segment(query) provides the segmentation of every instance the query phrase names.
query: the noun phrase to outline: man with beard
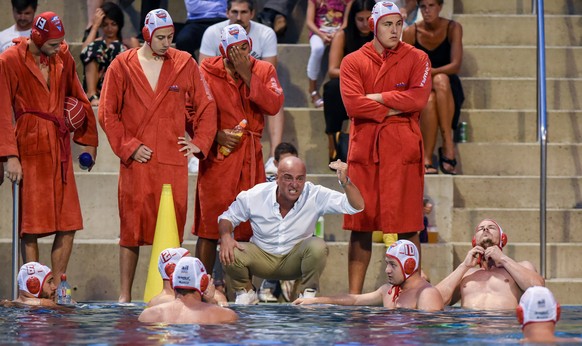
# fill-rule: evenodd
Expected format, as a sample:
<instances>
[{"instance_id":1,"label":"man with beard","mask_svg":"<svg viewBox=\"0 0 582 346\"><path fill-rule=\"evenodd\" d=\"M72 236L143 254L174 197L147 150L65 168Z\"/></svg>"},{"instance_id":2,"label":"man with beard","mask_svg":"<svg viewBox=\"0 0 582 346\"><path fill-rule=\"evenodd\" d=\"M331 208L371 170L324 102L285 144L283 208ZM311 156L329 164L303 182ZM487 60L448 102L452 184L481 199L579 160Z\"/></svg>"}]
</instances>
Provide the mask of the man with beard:
<instances>
[{"instance_id":1,"label":"man with beard","mask_svg":"<svg viewBox=\"0 0 582 346\"><path fill-rule=\"evenodd\" d=\"M385 271L389 281L373 292L362 294L347 294L331 297L301 298L294 301L294 305L317 304L358 305L381 305L390 309L402 308L429 311L443 310L443 301L438 291L431 284L421 277L419 270L419 251L413 242L406 240L398 240L387 249L385 257L386 267Z\"/></svg>"},{"instance_id":2,"label":"man with beard","mask_svg":"<svg viewBox=\"0 0 582 346\"><path fill-rule=\"evenodd\" d=\"M462 308L491 310L508 309L515 309L524 291L533 286L544 286L544 279L537 273L533 264L528 261L517 262L502 252L503 248L507 243L507 237L498 223L490 219L484 219L476 228L472 243L474 247L468 252L464 261L448 276L436 286L443 298L444 304L455 304L460 298Z\"/></svg>"},{"instance_id":3,"label":"man with beard","mask_svg":"<svg viewBox=\"0 0 582 346\"><path fill-rule=\"evenodd\" d=\"M2 52L14 44L12 40L18 37L29 37L31 32L33 21L37 7L38 1L36 0L11 0L13 17L14 17L15 24L0 32L0 53Z\"/></svg>"},{"instance_id":4,"label":"man with beard","mask_svg":"<svg viewBox=\"0 0 582 346\"><path fill-rule=\"evenodd\" d=\"M56 307L55 298L57 286L54 281L54 277L50 268L37 262L29 262L22 266L17 277L19 289L19 294L17 299L11 302L6 300L0 301L0 306L13 306L26 305L35 306Z\"/></svg>"}]
</instances>

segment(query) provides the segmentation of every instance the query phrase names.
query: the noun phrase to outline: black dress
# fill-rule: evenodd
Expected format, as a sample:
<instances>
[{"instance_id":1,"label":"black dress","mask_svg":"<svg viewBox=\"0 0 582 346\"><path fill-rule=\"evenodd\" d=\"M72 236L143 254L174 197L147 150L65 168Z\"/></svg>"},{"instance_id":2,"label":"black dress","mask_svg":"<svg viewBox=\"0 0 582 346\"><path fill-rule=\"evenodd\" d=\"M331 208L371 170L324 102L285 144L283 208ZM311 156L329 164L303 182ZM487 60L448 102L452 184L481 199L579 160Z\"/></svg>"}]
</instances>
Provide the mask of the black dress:
<instances>
[{"instance_id":1,"label":"black dress","mask_svg":"<svg viewBox=\"0 0 582 346\"><path fill-rule=\"evenodd\" d=\"M419 43L417 37L417 28L415 23L415 42L414 47L426 52L431 62L432 67L435 68L441 67L450 63L451 61L451 47L448 36L449 27L453 21L449 21L447 28L447 34L443 42L433 50L428 50ZM451 125L453 129L456 129L459 119L461 106L465 98L460 78L455 74L449 75L450 85L454 102L454 107L455 107L453 120Z\"/></svg>"}]
</instances>

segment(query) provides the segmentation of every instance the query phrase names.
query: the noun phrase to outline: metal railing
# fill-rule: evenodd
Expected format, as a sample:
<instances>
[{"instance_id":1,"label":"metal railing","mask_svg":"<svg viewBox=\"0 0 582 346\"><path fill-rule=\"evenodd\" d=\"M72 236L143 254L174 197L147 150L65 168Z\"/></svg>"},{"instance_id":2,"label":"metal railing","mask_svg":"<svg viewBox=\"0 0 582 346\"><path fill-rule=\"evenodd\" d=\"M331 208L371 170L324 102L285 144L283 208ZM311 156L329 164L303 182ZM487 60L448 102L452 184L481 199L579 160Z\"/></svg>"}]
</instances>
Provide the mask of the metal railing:
<instances>
[{"instance_id":1,"label":"metal railing","mask_svg":"<svg viewBox=\"0 0 582 346\"><path fill-rule=\"evenodd\" d=\"M532 11L537 14L537 104L538 126L538 140L540 144L540 274L546 279L546 206L547 174L547 115L546 92L546 69L545 46L544 0L532 0Z\"/></svg>"}]
</instances>

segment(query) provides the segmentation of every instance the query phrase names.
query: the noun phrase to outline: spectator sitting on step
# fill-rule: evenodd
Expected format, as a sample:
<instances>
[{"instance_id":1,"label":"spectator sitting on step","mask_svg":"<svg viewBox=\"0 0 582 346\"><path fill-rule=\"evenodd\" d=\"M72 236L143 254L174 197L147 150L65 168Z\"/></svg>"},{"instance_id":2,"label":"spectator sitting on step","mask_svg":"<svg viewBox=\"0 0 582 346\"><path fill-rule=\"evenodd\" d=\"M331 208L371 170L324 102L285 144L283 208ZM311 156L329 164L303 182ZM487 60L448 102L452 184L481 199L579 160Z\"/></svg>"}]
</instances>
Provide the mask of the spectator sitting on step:
<instances>
[{"instance_id":1,"label":"spectator sitting on step","mask_svg":"<svg viewBox=\"0 0 582 346\"><path fill-rule=\"evenodd\" d=\"M298 1L299 0L266 0L262 10L257 16L257 21L272 28L275 32L278 38L281 38L285 33L287 29L287 19Z\"/></svg>"},{"instance_id":2,"label":"spectator sitting on step","mask_svg":"<svg viewBox=\"0 0 582 346\"><path fill-rule=\"evenodd\" d=\"M329 60L328 73L330 80L323 87L324 114L326 126L325 131L328 136L329 160L331 162L339 159L343 161L347 160L347 145L339 147L343 122L348 120L347 112L341 98L339 83L341 61L343 57L359 49L366 43L372 40L374 36L369 27L368 23L368 19L371 15L371 11L375 4L375 0L354 0L348 18L346 28L337 32L332 40L329 55Z\"/></svg>"},{"instance_id":3,"label":"spectator sitting on step","mask_svg":"<svg viewBox=\"0 0 582 346\"><path fill-rule=\"evenodd\" d=\"M443 0L419 0L420 10L424 19L407 28L403 34L403 41L410 44L427 53L431 62L432 88L428 103L421 114L421 129L424 145L424 158L425 174L438 174L437 169L432 161L433 152L436 144L437 133L440 128L443 145L438 151L439 162L438 166L444 174L456 174L455 168L456 164L453 132L457 127L461 106L464 100L464 95L460 79L457 74L461 66L463 53L462 40L462 28L459 23L439 16L443 5Z\"/></svg>"},{"instance_id":4,"label":"spectator sitting on step","mask_svg":"<svg viewBox=\"0 0 582 346\"><path fill-rule=\"evenodd\" d=\"M306 24L310 31L310 37L309 41L311 50L307 66L308 85L308 89L313 105L317 108L323 107L324 102L318 91L317 81L321 68L322 60L326 47L330 45L332 40L337 32L346 28L349 14L353 1L349 0L308 0L306 19Z\"/></svg>"},{"instance_id":5,"label":"spectator sitting on step","mask_svg":"<svg viewBox=\"0 0 582 346\"><path fill-rule=\"evenodd\" d=\"M350 180L347 175L347 164L339 161L330 163L330 167L337 170L337 177L346 194L306 181L306 168L302 159L291 156L280 161L276 182L260 183L249 190L241 192L227 210L218 217L218 225L221 238L220 258L235 290L237 304L256 304L258 300L251 283L252 274L267 279L291 280L299 278L300 282L297 286L300 292L308 289L319 290L319 278L325 267L328 252L325 240L313 236L315 225L319 217L325 214L355 214L364 209L364 202L359 190ZM253 235L248 243L238 243L231 235L234 227L247 220L251 222Z\"/></svg>"},{"instance_id":6,"label":"spectator sitting on step","mask_svg":"<svg viewBox=\"0 0 582 346\"><path fill-rule=\"evenodd\" d=\"M23 36L24 37L30 37L34 17L38 2L37 0L11 0L12 6L12 13L14 18L15 24L0 32L0 54L15 43L11 42L15 38Z\"/></svg>"},{"instance_id":7,"label":"spectator sitting on step","mask_svg":"<svg viewBox=\"0 0 582 346\"><path fill-rule=\"evenodd\" d=\"M195 52L199 50L201 45L203 35L207 28L226 19L227 5L225 0L184 0L187 13L187 21L176 37L176 48L188 52L195 58Z\"/></svg>"},{"instance_id":8,"label":"spectator sitting on step","mask_svg":"<svg viewBox=\"0 0 582 346\"><path fill-rule=\"evenodd\" d=\"M429 311L443 310L443 302L438 290L431 286L431 284L421 277L419 270L419 253L415 244L407 240L398 240L387 249L385 257L386 267L385 273L388 277L388 282L375 291L364 294L347 294L330 297L299 298L292 303L297 305L312 304L362 305L381 305L391 309L400 308L415 309Z\"/></svg>"},{"instance_id":9,"label":"spectator sitting on step","mask_svg":"<svg viewBox=\"0 0 582 346\"><path fill-rule=\"evenodd\" d=\"M516 310L517 319L521 326L524 338L520 341L523 343L541 343L545 344L566 343L580 343L582 339L578 338L561 338L555 336L555 327L560 318L561 311L560 304L557 303L552 293L548 288L539 286L534 286L527 289L521 298L518 306Z\"/></svg>"},{"instance_id":10,"label":"spectator sitting on step","mask_svg":"<svg viewBox=\"0 0 582 346\"><path fill-rule=\"evenodd\" d=\"M528 261L517 262L502 252L507 242L507 237L498 223L490 219L484 219L476 228L472 243L473 247L468 252L463 262L448 276L435 286L440 292L445 304L454 304L461 298L461 308L489 310L515 309L523 292L531 286L544 286L544 280L536 271L533 265Z\"/></svg>"},{"instance_id":11,"label":"spectator sitting on step","mask_svg":"<svg viewBox=\"0 0 582 346\"><path fill-rule=\"evenodd\" d=\"M110 64L119 53L123 52L128 49L122 42L122 38L121 34L124 24L124 19L122 11L120 7L114 3L110 2L105 2L102 6L96 9L92 27L87 37L83 43L83 49L80 56L84 67L84 85L89 100L92 106L99 106L99 97L101 90L105 73ZM102 35L98 36L99 28L103 31Z\"/></svg>"}]
</instances>

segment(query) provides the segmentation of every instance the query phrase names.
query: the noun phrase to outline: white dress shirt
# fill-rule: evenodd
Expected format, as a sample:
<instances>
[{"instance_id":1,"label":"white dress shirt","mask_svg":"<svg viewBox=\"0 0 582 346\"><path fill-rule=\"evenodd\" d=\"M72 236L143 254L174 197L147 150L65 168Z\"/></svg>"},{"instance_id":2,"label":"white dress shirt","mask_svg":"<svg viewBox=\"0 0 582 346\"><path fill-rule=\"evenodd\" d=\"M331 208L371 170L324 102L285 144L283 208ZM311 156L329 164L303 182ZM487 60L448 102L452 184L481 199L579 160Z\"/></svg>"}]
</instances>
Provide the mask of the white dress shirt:
<instances>
[{"instance_id":1,"label":"white dress shirt","mask_svg":"<svg viewBox=\"0 0 582 346\"><path fill-rule=\"evenodd\" d=\"M360 211L352 207L349 203L346 195L328 188L308 182L305 183L304 189L292 208L284 218L280 214L280 205L276 202L277 186L276 182L267 182L256 185L249 190L241 192L227 210L219 216L218 221L222 219L228 220L236 227L242 222L250 220L253 233L250 241L268 253L276 255L285 255L299 242L311 237L314 231L315 225L319 217L325 214L354 214Z\"/></svg>"}]
</instances>

